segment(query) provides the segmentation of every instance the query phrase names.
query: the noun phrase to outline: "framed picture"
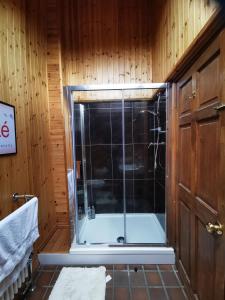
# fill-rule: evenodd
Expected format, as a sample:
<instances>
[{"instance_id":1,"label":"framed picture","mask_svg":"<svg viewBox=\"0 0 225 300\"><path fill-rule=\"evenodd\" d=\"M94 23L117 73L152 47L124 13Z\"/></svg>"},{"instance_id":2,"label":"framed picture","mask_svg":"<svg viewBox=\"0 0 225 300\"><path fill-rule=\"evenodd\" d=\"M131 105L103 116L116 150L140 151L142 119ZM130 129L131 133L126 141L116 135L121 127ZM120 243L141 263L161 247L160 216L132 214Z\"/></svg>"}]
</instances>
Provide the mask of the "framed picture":
<instances>
[{"instance_id":1,"label":"framed picture","mask_svg":"<svg viewBox=\"0 0 225 300\"><path fill-rule=\"evenodd\" d=\"M6 155L15 154L17 153L16 136L15 112L15 107L4 102L0 101L0 155Z\"/></svg>"}]
</instances>

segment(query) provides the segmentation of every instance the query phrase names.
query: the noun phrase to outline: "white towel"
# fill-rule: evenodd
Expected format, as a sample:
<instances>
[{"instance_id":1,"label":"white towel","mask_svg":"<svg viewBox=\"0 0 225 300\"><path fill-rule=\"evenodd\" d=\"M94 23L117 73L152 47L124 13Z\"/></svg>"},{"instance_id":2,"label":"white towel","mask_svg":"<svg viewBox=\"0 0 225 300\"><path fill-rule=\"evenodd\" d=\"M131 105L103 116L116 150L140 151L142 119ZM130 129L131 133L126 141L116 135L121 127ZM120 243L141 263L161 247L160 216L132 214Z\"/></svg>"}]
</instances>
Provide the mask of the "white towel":
<instances>
[{"instance_id":1,"label":"white towel","mask_svg":"<svg viewBox=\"0 0 225 300\"><path fill-rule=\"evenodd\" d=\"M51 293L49 300L105 300L106 278L105 276L106 268L102 266L97 268L80 268L64 267L61 272Z\"/></svg>"},{"instance_id":2,"label":"white towel","mask_svg":"<svg viewBox=\"0 0 225 300\"><path fill-rule=\"evenodd\" d=\"M14 269L20 262L23 259L29 248L31 248L33 244L39 236L38 225L38 199L35 197L29 201L16 210L4 219L0 221L0 283L8 276L11 274Z\"/></svg>"}]
</instances>

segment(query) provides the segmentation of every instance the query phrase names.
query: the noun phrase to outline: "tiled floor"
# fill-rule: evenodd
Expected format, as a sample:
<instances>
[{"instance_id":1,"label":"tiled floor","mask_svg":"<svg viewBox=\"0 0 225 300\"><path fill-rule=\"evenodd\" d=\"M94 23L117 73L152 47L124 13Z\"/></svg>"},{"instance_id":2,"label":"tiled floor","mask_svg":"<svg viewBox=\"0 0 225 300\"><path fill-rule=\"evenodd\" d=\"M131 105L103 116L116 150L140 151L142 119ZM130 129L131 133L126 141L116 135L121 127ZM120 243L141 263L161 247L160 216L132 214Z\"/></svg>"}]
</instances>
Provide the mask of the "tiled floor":
<instances>
[{"instance_id":1,"label":"tiled floor","mask_svg":"<svg viewBox=\"0 0 225 300\"><path fill-rule=\"evenodd\" d=\"M124 300L128 299L133 300L171 300L179 300L188 299L183 286L180 281L176 268L172 265L107 265L107 274L111 275L112 280L107 283L106 300ZM26 299L35 300L48 299L48 298L61 270L62 266L41 266L37 273L35 280L36 290L28 295Z\"/></svg>"}]
</instances>

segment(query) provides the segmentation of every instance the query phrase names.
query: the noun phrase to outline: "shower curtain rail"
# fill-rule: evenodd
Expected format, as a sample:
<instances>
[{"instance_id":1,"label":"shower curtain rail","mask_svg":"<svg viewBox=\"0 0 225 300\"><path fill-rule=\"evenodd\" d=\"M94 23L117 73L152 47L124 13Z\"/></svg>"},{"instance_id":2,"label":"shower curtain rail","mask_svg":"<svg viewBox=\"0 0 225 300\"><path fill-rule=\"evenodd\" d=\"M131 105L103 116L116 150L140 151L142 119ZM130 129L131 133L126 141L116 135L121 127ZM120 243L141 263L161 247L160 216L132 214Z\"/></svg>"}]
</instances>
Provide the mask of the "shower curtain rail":
<instances>
[{"instance_id":1,"label":"shower curtain rail","mask_svg":"<svg viewBox=\"0 0 225 300\"><path fill-rule=\"evenodd\" d=\"M69 92L78 91L92 91L111 90L128 90L147 89L166 89L167 87L167 83L145 83L141 84L113 84L93 85L81 85L67 86L67 88L71 91Z\"/></svg>"}]
</instances>

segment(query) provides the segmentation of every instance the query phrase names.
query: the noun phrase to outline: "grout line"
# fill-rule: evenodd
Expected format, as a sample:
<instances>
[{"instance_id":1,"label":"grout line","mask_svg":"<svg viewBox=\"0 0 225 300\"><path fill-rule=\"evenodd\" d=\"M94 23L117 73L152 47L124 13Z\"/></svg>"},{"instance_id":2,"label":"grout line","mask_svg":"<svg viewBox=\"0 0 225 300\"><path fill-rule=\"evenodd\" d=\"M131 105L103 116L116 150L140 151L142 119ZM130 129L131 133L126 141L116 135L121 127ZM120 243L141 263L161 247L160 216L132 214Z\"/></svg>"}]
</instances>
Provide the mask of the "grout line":
<instances>
[{"instance_id":1,"label":"grout line","mask_svg":"<svg viewBox=\"0 0 225 300\"><path fill-rule=\"evenodd\" d=\"M144 266L142 264L142 269L144 276L145 283L147 292L147 296L149 300L151 299L151 298L148 285L147 278L146 278Z\"/></svg>"},{"instance_id":2,"label":"grout line","mask_svg":"<svg viewBox=\"0 0 225 300\"><path fill-rule=\"evenodd\" d=\"M172 265L173 272L179 284L179 286L182 286L182 284L180 280L174 267L174 265Z\"/></svg>"},{"instance_id":3,"label":"grout line","mask_svg":"<svg viewBox=\"0 0 225 300\"><path fill-rule=\"evenodd\" d=\"M128 281L129 296L129 299L132 300L133 297L132 296L131 284L130 279L130 266L129 265L125 265L127 266Z\"/></svg>"},{"instance_id":4,"label":"grout line","mask_svg":"<svg viewBox=\"0 0 225 300\"><path fill-rule=\"evenodd\" d=\"M162 284L162 288L163 286L164 292L165 294L167 299L169 300L169 298L166 288L163 278L161 274L161 270L160 270L158 265L157 264L157 268Z\"/></svg>"},{"instance_id":5,"label":"grout line","mask_svg":"<svg viewBox=\"0 0 225 300\"><path fill-rule=\"evenodd\" d=\"M44 300L46 299L46 296L49 289L49 287L47 287L45 292L42 298Z\"/></svg>"}]
</instances>

